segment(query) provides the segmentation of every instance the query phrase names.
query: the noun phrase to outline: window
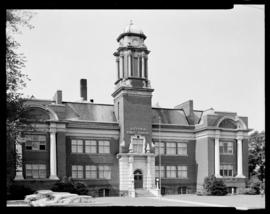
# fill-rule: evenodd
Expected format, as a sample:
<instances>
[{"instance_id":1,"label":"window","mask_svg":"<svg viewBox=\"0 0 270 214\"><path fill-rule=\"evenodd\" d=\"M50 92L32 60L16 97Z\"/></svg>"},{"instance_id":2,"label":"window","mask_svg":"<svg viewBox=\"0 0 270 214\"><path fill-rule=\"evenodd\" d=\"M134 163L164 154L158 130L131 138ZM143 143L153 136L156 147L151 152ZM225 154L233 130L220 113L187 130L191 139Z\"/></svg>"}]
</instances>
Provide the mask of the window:
<instances>
[{"instance_id":1,"label":"window","mask_svg":"<svg viewBox=\"0 0 270 214\"><path fill-rule=\"evenodd\" d=\"M161 173L161 178L165 178L165 171L164 166L161 166L161 170L159 171L159 166L155 166L155 177L159 178L159 172Z\"/></svg>"},{"instance_id":2,"label":"window","mask_svg":"<svg viewBox=\"0 0 270 214\"><path fill-rule=\"evenodd\" d=\"M99 141L99 153L110 153L110 142L108 141Z\"/></svg>"},{"instance_id":3,"label":"window","mask_svg":"<svg viewBox=\"0 0 270 214\"><path fill-rule=\"evenodd\" d=\"M158 143L160 142L156 142L155 145L155 154L158 155L159 153L159 144L160 146L160 154L165 154L165 143L162 142Z\"/></svg>"},{"instance_id":4,"label":"window","mask_svg":"<svg viewBox=\"0 0 270 214\"><path fill-rule=\"evenodd\" d=\"M104 166L100 165L99 168L99 178L102 179L111 179L111 167L109 166Z\"/></svg>"},{"instance_id":5,"label":"window","mask_svg":"<svg viewBox=\"0 0 270 214\"><path fill-rule=\"evenodd\" d=\"M220 154L233 154L233 142L220 142Z\"/></svg>"},{"instance_id":6,"label":"window","mask_svg":"<svg viewBox=\"0 0 270 214\"><path fill-rule=\"evenodd\" d=\"M133 76L135 77L139 77L138 66L138 59L139 58L135 57L133 59Z\"/></svg>"},{"instance_id":7,"label":"window","mask_svg":"<svg viewBox=\"0 0 270 214\"><path fill-rule=\"evenodd\" d=\"M42 135L27 135L25 136L27 140L25 145L25 149L27 150L36 151L45 151L46 149L46 136Z\"/></svg>"},{"instance_id":8,"label":"window","mask_svg":"<svg viewBox=\"0 0 270 214\"><path fill-rule=\"evenodd\" d=\"M72 140L71 142L72 146L72 150L71 148L72 153L83 153L83 141L81 140Z\"/></svg>"},{"instance_id":9,"label":"window","mask_svg":"<svg viewBox=\"0 0 270 214\"><path fill-rule=\"evenodd\" d=\"M166 144L167 148L166 152L168 152L165 154L170 155L176 155L176 143L168 143Z\"/></svg>"},{"instance_id":10,"label":"window","mask_svg":"<svg viewBox=\"0 0 270 214\"><path fill-rule=\"evenodd\" d=\"M46 165L44 164L26 164L26 178L46 178Z\"/></svg>"},{"instance_id":11,"label":"window","mask_svg":"<svg viewBox=\"0 0 270 214\"><path fill-rule=\"evenodd\" d=\"M72 165L72 178L83 178L83 166L81 165Z\"/></svg>"},{"instance_id":12,"label":"window","mask_svg":"<svg viewBox=\"0 0 270 214\"><path fill-rule=\"evenodd\" d=\"M187 155L187 144L185 143L177 143L177 154L180 155Z\"/></svg>"},{"instance_id":13,"label":"window","mask_svg":"<svg viewBox=\"0 0 270 214\"><path fill-rule=\"evenodd\" d=\"M89 165L85 167L85 178L90 179L97 179L97 167L93 165Z\"/></svg>"},{"instance_id":14,"label":"window","mask_svg":"<svg viewBox=\"0 0 270 214\"><path fill-rule=\"evenodd\" d=\"M176 178L176 166L167 166L167 172L166 175L167 173L167 178Z\"/></svg>"},{"instance_id":15,"label":"window","mask_svg":"<svg viewBox=\"0 0 270 214\"><path fill-rule=\"evenodd\" d=\"M220 175L226 177L232 177L233 175L233 166L231 165L221 165L220 168Z\"/></svg>"},{"instance_id":16,"label":"window","mask_svg":"<svg viewBox=\"0 0 270 214\"><path fill-rule=\"evenodd\" d=\"M179 166L177 167L178 169L178 178L187 178L187 166Z\"/></svg>"},{"instance_id":17,"label":"window","mask_svg":"<svg viewBox=\"0 0 270 214\"><path fill-rule=\"evenodd\" d=\"M97 153L97 142L93 140L86 140L85 143L85 153Z\"/></svg>"},{"instance_id":18,"label":"window","mask_svg":"<svg viewBox=\"0 0 270 214\"><path fill-rule=\"evenodd\" d=\"M133 150L134 153L143 153L143 140L145 139L137 138L132 138Z\"/></svg>"}]
</instances>

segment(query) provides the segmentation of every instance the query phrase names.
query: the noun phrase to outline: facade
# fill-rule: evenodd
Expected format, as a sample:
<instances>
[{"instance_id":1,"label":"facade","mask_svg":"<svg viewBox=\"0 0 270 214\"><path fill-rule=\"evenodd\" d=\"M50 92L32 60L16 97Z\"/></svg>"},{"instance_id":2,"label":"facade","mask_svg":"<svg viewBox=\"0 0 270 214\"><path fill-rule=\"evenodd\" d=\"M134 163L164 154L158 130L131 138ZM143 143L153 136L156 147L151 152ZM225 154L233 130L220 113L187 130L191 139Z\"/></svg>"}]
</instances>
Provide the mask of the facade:
<instances>
[{"instance_id":1,"label":"facade","mask_svg":"<svg viewBox=\"0 0 270 214\"><path fill-rule=\"evenodd\" d=\"M84 182L88 186L90 194L103 196L108 195L120 195L127 194L133 197L138 188L156 194L161 179L161 194L177 194L194 193L202 188L204 178L209 175L214 175L223 179L231 191L238 192L245 187L245 181L248 175L248 119L231 112L221 112L210 109L203 111L194 109L192 99L172 108L158 108L152 107L151 99L153 91L148 78L148 56L150 52L144 44L146 37L142 31L138 29L131 23L117 39L119 46L114 55L116 59L117 75L114 92L111 93L114 100L113 105L103 104L97 104L87 101L87 89L86 80L81 80L81 92L82 100L78 102L67 102L62 100L62 91L57 91L52 100L29 99L26 104L27 108L26 114L34 127L34 131L25 132L17 148L22 155L22 167L17 166L15 181L19 183L26 183L37 189L48 189L59 179L66 177L71 177L76 181Z\"/></svg>"}]
</instances>

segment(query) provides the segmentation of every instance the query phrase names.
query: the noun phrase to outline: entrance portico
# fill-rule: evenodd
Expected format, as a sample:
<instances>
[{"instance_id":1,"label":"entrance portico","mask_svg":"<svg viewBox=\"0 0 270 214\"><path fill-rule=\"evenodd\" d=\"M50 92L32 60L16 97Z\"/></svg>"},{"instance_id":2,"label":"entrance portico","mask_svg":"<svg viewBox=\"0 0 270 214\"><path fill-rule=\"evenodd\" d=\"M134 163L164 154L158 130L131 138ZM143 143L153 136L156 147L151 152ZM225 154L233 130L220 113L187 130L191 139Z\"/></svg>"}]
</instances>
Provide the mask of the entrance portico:
<instances>
[{"instance_id":1,"label":"entrance portico","mask_svg":"<svg viewBox=\"0 0 270 214\"><path fill-rule=\"evenodd\" d=\"M120 191L125 192L131 192L138 188L142 188L147 190L154 189L155 187L155 155L152 153L137 154L135 153L120 153L118 154L119 162L119 180L120 184L119 185Z\"/></svg>"}]
</instances>

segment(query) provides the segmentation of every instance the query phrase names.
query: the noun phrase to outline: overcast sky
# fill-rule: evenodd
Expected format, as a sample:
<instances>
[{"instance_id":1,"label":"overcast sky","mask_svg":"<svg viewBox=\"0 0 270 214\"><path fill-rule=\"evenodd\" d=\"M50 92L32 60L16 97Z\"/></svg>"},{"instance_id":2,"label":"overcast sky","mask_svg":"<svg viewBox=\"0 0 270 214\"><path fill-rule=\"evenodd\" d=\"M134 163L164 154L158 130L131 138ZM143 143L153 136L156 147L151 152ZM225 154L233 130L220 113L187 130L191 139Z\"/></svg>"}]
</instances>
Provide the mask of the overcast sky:
<instances>
[{"instance_id":1,"label":"overcast sky","mask_svg":"<svg viewBox=\"0 0 270 214\"><path fill-rule=\"evenodd\" d=\"M194 108L198 110L213 108L217 111L237 112L241 116L247 116L249 120L249 127L260 131L264 130L265 123L264 84L264 5L249 5L245 6L237 5L233 10L35 10L35 15L31 22L36 28L29 30L25 30L18 38L22 45L20 50L28 58L24 72L31 78L23 92L29 96L33 95L40 99L51 99L57 90L63 90L63 101L78 101L80 97L80 79L85 77L88 81L88 100L93 98L95 103L113 104L112 94L114 90L114 83L116 79L116 66L113 52L119 47L116 39L128 24L131 19L147 36L145 43L150 51L148 68L151 85L154 90L152 100L153 107L158 102L161 107L171 108L190 99L194 100Z\"/></svg>"}]
</instances>

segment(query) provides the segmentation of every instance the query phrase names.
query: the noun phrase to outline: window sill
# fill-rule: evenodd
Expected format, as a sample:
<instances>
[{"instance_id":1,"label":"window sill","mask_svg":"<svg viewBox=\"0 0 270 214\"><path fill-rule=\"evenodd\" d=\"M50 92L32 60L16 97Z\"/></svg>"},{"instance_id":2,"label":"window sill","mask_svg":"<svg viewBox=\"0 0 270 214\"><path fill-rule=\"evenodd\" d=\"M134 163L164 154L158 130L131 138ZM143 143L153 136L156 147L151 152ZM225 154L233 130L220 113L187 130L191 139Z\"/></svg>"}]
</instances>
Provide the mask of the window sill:
<instances>
[{"instance_id":1,"label":"window sill","mask_svg":"<svg viewBox=\"0 0 270 214\"><path fill-rule=\"evenodd\" d=\"M26 150L25 148L24 152L49 152L46 150Z\"/></svg>"},{"instance_id":2,"label":"window sill","mask_svg":"<svg viewBox=\"0 0 270 214\"><path fill-rule=\"evenodd\" d=\"M52 181L52 179L46 178L25 178L21 180L28 181ZM55 181L54 179L53 181Z\"/></svg>"},{"instance_id":3,"label":"window sill","mask_svg":"<svg viewBox=\"0 0 270 214\"><path fill-rule=\"evenodd\" d=\"M87 178L71 178L74 180L78 180L91 181L103 181L101 180L107 181L112 179L107 179L99 178L95 179Z\"/></svg>"},{"instance_id":4,"label":"window sill","mask_svg":"<svg viewBox=\"0 0 270 214\"><path fill-rule=\"evenodd\" d=\"M99 156L104 155L114 155L111 153L70 153L70 154L74 155L72 154L77 155L95 155Z\"/></svg>"},{"instance_id":5,"label":"window sill","mask_svg":"<svg viewBox=\"0 0 270 214\"><path fill-rule=\"evenodd\" d=\"M180 177L169 178L165 177L167 178L162 178L160 179L165 179L174 180L172 179L177 180L187 180L189 178L178 178Z\"/></svg>"},{"instance_id":6,"label":"window sill","mask_svg":"<svg viewBox=\"0 0 270 214\"><path fill-rule=\"evenodd\" d=\"M184 155L172 154L161 154L161 156L170 156L183 157L188 157L188 155ZM157 154L155 154L155 156L160 156Z\"/></svg>"}]
</instances>

